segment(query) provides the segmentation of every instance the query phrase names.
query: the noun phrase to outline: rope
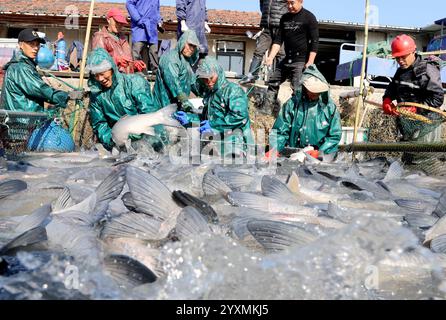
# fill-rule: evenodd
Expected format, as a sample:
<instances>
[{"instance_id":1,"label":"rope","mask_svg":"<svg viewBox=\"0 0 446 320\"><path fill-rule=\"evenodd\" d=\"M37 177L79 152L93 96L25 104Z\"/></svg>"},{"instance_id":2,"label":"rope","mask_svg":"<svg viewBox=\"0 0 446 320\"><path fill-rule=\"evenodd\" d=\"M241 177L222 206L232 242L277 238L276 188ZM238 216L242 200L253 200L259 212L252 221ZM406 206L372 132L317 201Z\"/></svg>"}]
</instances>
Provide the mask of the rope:
<instances>
[{"instance_id":1,"label":"rope","mask_svg":"<svg viewBox=\"0 0 446 320\"><path fill-rule=\"evenodd\" d=\"M397 111L403 116L409 118L413 120L417 120L427 124L433 124L432 120L426 117L403 109L401 108L408 107L414 107L419 108L433 112L434 112L441 115L443 119L441 120L442 122L446 121L446 112L441 111L441 110L417 103L409 102L403 102L397 104Z\"/></svg>"},{"instance_id":2,"label":"rope","mask_svg":"<svg viewBox=\"0 0 446 320\"><path fill-rule=\"evenodd\" d=\"M61 79L57 77L52 74L47 72L42 72L46 75L50 77L55 79L65 85L74 90L78 90L80 89L76 87Z\"/></svg>"}]
</instances>

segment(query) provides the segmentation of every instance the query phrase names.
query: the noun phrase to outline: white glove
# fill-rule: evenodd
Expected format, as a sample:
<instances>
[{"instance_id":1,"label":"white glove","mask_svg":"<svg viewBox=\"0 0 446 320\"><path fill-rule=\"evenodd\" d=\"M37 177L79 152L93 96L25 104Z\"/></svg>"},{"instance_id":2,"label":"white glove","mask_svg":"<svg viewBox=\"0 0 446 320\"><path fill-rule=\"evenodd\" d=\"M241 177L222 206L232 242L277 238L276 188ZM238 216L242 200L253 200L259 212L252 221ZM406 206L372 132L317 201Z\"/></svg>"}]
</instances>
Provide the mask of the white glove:
<instances>
[{"instance_id":1,"label":"white glove","mask_svg":"<svg viewBox=\"0 0 446 320\"><path fill-rule=\"evenodd\" d=\"M188 30L189 30L189 28L186 24L186 22L187 21L183 20L181 22L181 31L184 32Z\"/></svg>"},{"instance_id":2,"label":"white glove","mask_svg":"<svg viewBox=\"0 0 446 320\"><path fill-rule=\"evenodd\" d=\"M289 159L292 161L297 161L301 163L304 163L306 158L305 153L302 151L301 151L291 154Z\"/></svg>"},{"instance_id":3,"label":"white glove","mask_svg":"<svg viewBox=\"0 0 446 320\"><path fill-rule=\"evenodd\" d=\"M211 29L208 24L208 22L205 22L205 29L206 33L211 33Z\"/></svg>"},{"instance_id":4,"label":"white glove","mask_svg":"<svg viewBox=\"0 0 446 320\"><path fill-rule=\"evenodd\" d=\"M312 151L314 150L314 147L312 146L308 146L306 147L301 151L305 152Z\"/></svg>"}]
</instances>

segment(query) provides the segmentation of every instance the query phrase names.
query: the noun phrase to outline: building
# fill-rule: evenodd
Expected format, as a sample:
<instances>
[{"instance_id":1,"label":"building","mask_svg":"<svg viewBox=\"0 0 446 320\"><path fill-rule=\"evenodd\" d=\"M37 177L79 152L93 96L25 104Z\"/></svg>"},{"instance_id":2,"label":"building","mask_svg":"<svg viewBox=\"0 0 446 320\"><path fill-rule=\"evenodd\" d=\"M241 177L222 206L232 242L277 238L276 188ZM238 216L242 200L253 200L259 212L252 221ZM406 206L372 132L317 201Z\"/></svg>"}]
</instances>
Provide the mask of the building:
<instances>
[{"instance_id":1,"label":"building","mask_svg":"<svg viewBox=\"0 0 446 320\"><path fill-rule=\"evenodd\" d=\"M90 1L46 0L36 0L31 2L26 0L1 0L0 5L0 38L16 38L18 34L23 28L31 27L45 33L49 39L56 39L58 31L63 31L69 45L74 40L84 41ZM259 29L260 13L223 10L208 10L209 22L212 32L208 37L210 55L215 55L228 73L237 76L247 73L255 46L255 41L248 37L247 33L258 33ZM347 43L361 45L363 41L364 25L356 23L340 22L325 20L320 20L320 47L316 63L330 82L334 83L336 67L339 63L339 54L342 44ZM440 27L434 25L427 28L408 28L389 26L370 26L369 42L390 41L398 34L405 33L412 35L417 41L419 48L425 48L432 36L439 33ZM160 35L160 39L171 40L175 46L177 23L174 7L162 6L161 11L165 26L166 32ZM118 3L96 2L94 12L92 34L106 23L105 15L108 9L113 6L118 7L126 14L125 3ZM130 39L129 29L127 33Z\"/></svg>"}]
</instances>

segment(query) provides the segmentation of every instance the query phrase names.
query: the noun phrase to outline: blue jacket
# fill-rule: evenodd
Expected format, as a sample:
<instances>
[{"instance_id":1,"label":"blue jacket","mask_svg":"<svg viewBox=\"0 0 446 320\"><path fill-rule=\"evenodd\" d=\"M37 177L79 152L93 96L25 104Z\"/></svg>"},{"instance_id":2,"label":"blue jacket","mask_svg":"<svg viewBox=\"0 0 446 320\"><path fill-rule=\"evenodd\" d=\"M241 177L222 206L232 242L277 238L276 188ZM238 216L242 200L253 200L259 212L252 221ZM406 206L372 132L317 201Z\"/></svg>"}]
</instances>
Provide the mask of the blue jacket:
<instances>
[{"instance_id":1,"label":"blue jacket","mask_svg":"<svg viewBox=\"0 0 446 320\"><path fill-rule=\"evenodd\" d=\"M200 52L208 53L208 45L205 33L205 22L208 21L206 5L206 0L176 0L176 13L178 21L178 39L181 35L181 21L185 20L187 25L190 29L194 30L200 42Z\"/></svg>"},{"instance_id":2,"label":"blue jacket","mask_svg":"<svg viewBox=\"0 0 446 320\"><path fill-rule=\"evenodd\" d=\"M158 32L157 27L158 23L162 21L160 14L160 0L127 0L126 6L131 19L132 43L145 41L151 44L158 44Z\"/></svg>"}]
</instances>

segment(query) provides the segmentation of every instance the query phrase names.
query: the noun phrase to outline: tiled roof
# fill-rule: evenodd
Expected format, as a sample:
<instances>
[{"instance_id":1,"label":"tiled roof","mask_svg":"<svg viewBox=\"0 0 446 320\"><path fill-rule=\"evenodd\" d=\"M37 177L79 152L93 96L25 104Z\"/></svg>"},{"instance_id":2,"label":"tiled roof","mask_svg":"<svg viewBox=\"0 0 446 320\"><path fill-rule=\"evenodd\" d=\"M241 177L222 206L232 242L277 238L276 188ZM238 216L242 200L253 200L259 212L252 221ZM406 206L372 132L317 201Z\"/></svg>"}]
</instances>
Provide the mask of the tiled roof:
<instances>
[{"instance_id":1,"label":"tiled roof","mask_svg":"<svg viewBox=\"0 0 446 320\"><path fill-rule=\"evenodd\" d=\"M78 12L81 17L88 15L90 5L90 1L84 1L50 0L1 0L0 5L0 15L4 13L27 14L43 16L61 15L66 16L70 13L70 6L74 6L78 8ZM211 9L207 11L210 24L237 25L258 26L260 19L260 13L256 12L249 12L225 10L213 10ZM94 16L99 17L105 17L108 10L112 7L117 7L127 14L125 3L95 2ZM176 22L175 7L169 6L161 6L161 14L165 22Z\"/></svg>"}]
</instances>

